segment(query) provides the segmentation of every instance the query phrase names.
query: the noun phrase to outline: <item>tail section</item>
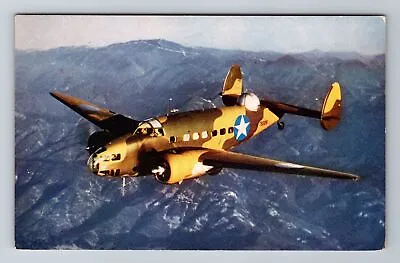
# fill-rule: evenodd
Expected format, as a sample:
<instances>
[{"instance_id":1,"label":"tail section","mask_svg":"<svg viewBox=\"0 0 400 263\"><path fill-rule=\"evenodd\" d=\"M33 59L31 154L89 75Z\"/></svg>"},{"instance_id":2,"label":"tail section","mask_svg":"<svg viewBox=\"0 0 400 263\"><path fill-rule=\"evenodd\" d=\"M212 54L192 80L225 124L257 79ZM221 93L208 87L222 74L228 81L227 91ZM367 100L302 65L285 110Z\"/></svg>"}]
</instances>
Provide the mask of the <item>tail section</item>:
<instances>
[{"instance_id":1,"label":"tail section","mask_svg":"<svg viewBox=\"0 0 400 263\"><path fill-rule=\"evenodd\" d=\"M232 106L236 104L237 100L237 98L241 95L243 91L242 80L242 74L239 65L234 64L231 68L226 77L224 83L223 88L221 93L223 102L226 106Z\"/></svg>"},{"instance_id":2,"label":"tail section","mask_svg":"<svg viewBox=\"0 0 400 263\"><path fill-rule=\"evenodd\" d=\"M314 110L296 106L284 103L268 100L262 100L261 104L268 108L273 112L280 118L286 113L319 119L322 127L326 130L330 130L334 128L339 122L341 117L341 89L339 83L335 81L331 87L325 98L321 111Z\"/></svg>"}]
</instances>

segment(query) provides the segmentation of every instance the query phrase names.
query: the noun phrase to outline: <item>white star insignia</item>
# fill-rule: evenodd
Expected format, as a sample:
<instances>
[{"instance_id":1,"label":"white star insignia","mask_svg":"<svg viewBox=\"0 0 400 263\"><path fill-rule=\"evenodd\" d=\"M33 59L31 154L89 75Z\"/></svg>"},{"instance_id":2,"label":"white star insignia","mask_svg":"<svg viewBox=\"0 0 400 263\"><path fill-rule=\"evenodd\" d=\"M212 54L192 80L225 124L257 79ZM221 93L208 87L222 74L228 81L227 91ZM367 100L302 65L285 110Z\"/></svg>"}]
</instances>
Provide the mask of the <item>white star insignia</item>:
<instances>
[{"instance_id":1,"label":"white star insignia","mask_svg":"<svg viewBox=\"0 0 400 263\"><path fill-rule=\"evenodd\" d=\"M239 125L233 126L238 130L237 133L237 138L238 138L243 134L246 138L247 136L247 130L246 130L249 125L249 123L246 123L243 116L241 116L241 119Z\"/></svg>"}]
</instances>

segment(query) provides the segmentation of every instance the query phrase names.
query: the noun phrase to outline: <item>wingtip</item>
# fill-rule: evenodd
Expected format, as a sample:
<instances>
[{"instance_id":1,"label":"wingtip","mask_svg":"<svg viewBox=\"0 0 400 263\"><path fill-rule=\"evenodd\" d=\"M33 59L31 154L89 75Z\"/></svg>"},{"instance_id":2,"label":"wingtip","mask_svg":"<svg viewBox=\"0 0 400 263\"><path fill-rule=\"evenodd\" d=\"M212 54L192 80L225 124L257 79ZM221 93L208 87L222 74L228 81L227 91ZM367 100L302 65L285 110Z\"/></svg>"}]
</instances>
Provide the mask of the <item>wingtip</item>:
<instances>
[{"instance_id":1,"label":"wingtip","mask_svg":"<svg viewBox=\"0 0 400 263\"><path fill-rule=\"evenodd\" d=\"M50 91L49 94L53 97L57 98L57 91Z\"/></svg>"},{"instance_id":2,"label":"wingtip","mask_svg":"<svg viewBox=\"0 0 400 263\"><path fill-rule=\"evenodd\" d=\"M61 102L69 107L79 104L81 101L80 99L70 96L66 94L64 94L58 91L50 91L49 94L57 100Z\"/></svg>"},{"instance_id":3,"label":"wingtip","mask_svg":"<svg viewBox=\"0 0 400 263\"><path fill-rule=\"evenodd\" d=\"M358 182L361 180L361 177L357 175L355 175L354 174L353 181Z\"/></svg>"},{"instance_id":4,"label":"wingtip","mask_svg":"<svg viewBox=\"0 0 400 263\"><path fill-rule=\"evenodd\" d=\"M63 102L69 99L71 97L58 91L50 91L49 94L56 99L62 102Z\"/></svg>"}]
</instances>

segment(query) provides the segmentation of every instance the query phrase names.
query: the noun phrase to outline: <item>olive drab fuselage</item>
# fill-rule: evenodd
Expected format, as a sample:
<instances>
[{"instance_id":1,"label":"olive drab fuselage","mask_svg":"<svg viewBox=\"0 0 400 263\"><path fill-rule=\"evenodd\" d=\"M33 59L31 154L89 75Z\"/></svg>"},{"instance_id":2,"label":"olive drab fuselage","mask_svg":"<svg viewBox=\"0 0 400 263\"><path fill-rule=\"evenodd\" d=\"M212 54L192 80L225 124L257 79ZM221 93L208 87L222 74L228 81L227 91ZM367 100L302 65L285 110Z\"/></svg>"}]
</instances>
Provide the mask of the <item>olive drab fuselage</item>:
<instances>
[{"instance_id":1,"label":"olive drab fuselage","mask_svg":"<svg viewBox=\"0 0 400 263\"><path fill-rule=\"evenodd\" d=\"M170 151L179 151L179 149L203 149L228 150L250 139L278 121L280 119L267 108L260 105L256 111L250 111L244 106L235 105L187 112L177 113L159 117L152 119L160 124L157 128L151 126L148 122L144 122L135 130L110 142L95 154L95 161L92 156L88 162L89 169L102 176L136 176L151 172L143 166L148 164L141 159L141 153L156 153Z\"/></svg>"}]
</instances>

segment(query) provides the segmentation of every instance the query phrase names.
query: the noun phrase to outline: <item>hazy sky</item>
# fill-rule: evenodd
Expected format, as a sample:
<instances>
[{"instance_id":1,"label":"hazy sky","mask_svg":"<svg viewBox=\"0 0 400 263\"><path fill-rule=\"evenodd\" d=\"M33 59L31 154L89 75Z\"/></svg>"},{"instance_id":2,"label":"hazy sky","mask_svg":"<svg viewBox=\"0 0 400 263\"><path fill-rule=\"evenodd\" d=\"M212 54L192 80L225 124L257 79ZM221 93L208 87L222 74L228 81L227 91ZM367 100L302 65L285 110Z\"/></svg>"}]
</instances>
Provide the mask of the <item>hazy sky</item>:
<instances>
[{"instance_id":1,"label":"hazy sky","mask_svg":"<svg viewBox=\"0 0 400 263\"><path fill-rule=\"evenodd\" d=\"M386 20L380 16L317 16L283 17L279 16L265 17L238 16L232 17L206 16L199 17L187 16L149 16L66 16L45 15L41 16L15 16L15 45L17 49L48 49L63 46L104 46L114 43L125 42L133 40L162 38L180 43L189 46L198 46L229 49L251 50L255 51L268 50L283 52L300 52L315 49L326 51L355 51L367 54L375 54L384 52L386 47Z\"/></svg>"}]
</instances>

